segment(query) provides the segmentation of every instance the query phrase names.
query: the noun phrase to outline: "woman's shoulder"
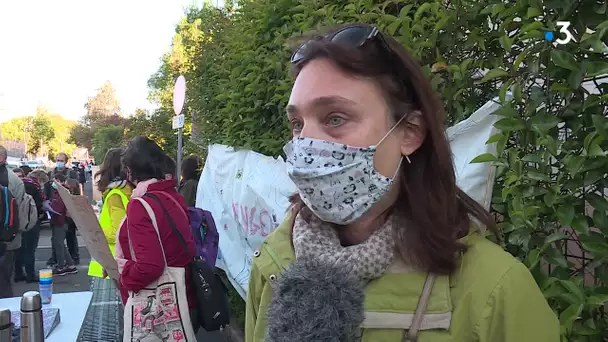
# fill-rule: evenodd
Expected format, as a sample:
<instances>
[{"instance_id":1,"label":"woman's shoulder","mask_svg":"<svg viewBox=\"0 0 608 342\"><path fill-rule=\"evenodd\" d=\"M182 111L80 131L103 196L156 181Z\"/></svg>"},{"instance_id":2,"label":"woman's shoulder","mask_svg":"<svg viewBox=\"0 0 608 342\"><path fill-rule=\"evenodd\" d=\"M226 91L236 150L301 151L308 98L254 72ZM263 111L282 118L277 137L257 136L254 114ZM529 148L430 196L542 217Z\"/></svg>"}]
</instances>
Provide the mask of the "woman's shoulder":
<instances>
[{"instance_id":1,"label":"woman's shoulder","mask_svg":"<svg viewBox=\"0 0 608 342\"><path fill-rule=\"evenodd\" d=\"M457 286L461 283L466 288L470 289L473 287L479 290L491 291L504 280L506 275L513 274L514 269L526 268L521 262L495 243L478 233L473 233L466 237L464 242L468 245L468 249L462 256L460 265L460 269L456 271L452 277Z\"/></svg>"}]
</instances>

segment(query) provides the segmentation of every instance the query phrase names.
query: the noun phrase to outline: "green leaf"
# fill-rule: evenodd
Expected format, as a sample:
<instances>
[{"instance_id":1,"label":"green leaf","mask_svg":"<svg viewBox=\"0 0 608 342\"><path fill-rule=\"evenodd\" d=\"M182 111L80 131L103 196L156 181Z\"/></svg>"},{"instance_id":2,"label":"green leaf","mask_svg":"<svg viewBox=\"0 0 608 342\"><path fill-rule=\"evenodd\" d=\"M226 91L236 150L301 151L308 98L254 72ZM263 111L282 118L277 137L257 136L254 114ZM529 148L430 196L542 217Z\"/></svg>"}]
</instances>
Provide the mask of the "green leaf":
<instances>
[{"instance_id":1,"label":"green leaf","mask_svg":"<svg viewBox=\"0 0 608 342\"><path fill-rule=\"evenodd\" d=\"M601 75L605 75L608 74L608 62L600 61L596 62L590 62L586 63L586 72L587 72L586 76L589 77L593 77Z\"/></svg>"},{"instance_id":2,"label":"green leaf","mask_svg":"<svg viewBox=\"0 0 608 342\"><path fill-rule=\"evenodd\" d=\"M530 179L534 180L541 181L551 182L551 179L549 175L541 173L534 171L530 171L529 169L525 175Z\"/></svg>"},{"instance_id":3,"label":"green leaf","mask_svg":"<svg viewBox=\"0 0 608 342\"><path fill-rule=\"evenodd\" d=\"M540 9L533 7L529 7L527 11L527 18L529 19L543 14L543 13ZM542 24L538 27L538 28L542 27ZM527 24L530 25L532 24ZM535 23L537 23L536 21Z\"/></svg>"},{"instance_id":4,"label":"green leaf","mask_svg":"<svg viewBox=\"0 0 608 342\"><path fill-rule=\"evenodd\" d=\"M568 238L569 237L565 234L560 232L555 232L546 238L545 243L547 245L548 245L557 241L563 240Z\"/></svg>"},{"instance_id":5,"label":"green leaf","mask_svg":"<svg viewBox=\"0 0 608 342\"><path fill-rule=\"evenodd\" d=\"M499 69L494 69L487 72L480 81L480 83L484 83L495 79L498 78L504 77L509 75L509 73L503 70Z\"/></svg>"},{"instance_id":6,"label":"green leaf","mask_svg":"<svg viewBox=\"0 0 608 342\"><path fill-rule=\"evenodd\" d=\"M568 77L568 84L571 88L572 89L578 89L580 86L583 80L585 74L583 70L584 69L575 69L577 70L572 70L569 76Z\"/></svg>"},{"instance_id":7,"label":"green leaf","mask_svg":"<svg viewBox=\"0 0 608 342\"><path fill-rule=\"evenodd\" d=\"M513 117L506 117L504 118L499 120L493 125L497 128L504 131L516 131L521 130L525 128L525 123L521 119Z\"/></svg>"},{"instance_id":8,"label":"green leaf","mask_svg":"<svg viewBox=\"0 0 608 342\"><path fill-rule=\"evenodd\" d=\"M476 157L472 160L471 160L470 164L480 163L495 162L499 160L493 154L489 153L485 153Z\"/></svg>"},{"instance_id":9,"label":"green leaf","mask_svg":"<svg viewBox=\"0 0 608 342\"><path fill-rule=\"evenodd\" d=\"M599 135L606 139L608 139L608 118L602 115L592 115L591 117L594 127Z\"/></svg>"},{"instance_id":10,"label":"green leaf","mask_svg":"<svg viewBox=\"0 0 608 342\"><path fill-rule=\"evenodd\" d=\"M532 128L541 133L545 133L559 124L560 120L555 116L539 114L534 116L530 118L529 122Z\"/></svg>"},{"instance_id":11,"label":"green leaf","mask_svg":"<svg viewBox=\"0 0 608 342\"><path fill-rule=\"evenodd\" d=\"M572 221L572 228L581 233L588 233L589 231L589 227L586 215L581 213L577 213Z\"/></svg>"},{"instance_id":12,"label":"green leaf","mask_svg":"<svg viewBox=\"0 0 608 342\"><path fill-rule=\"evenodd\" d=\"M589 203L592 207L593 207L598 211L606 213L608 210L608 201L605 197L599 196L596 194L590 193L592 194L587 194L585 198Z\"/></svg>"},{"instance_id":13,"label":"green leaf","mask_svg":"<svg viewBox=\"0 0 608 342\"><path fill-rule=\"evenodd\" d=\"M593 257L599 259L608 257L608 244L605 238L599 234L593 234L593 236L598 236L594 239L589 237L581 238L581 244L584 249L593 255Z\"/></svg>"},{"instance_id":14,"label":"green leaf","mask_svg":"<svg viewBox=\"0 0 608 342\"><path fill-rule=\"evenodd\" d=\"M577 302L580 303L584 303L586 298L585 293L584 293L582 288L578 284L571 280L560 280L559 282L568 292L572 294L577 298Z\"/></svg>"},{"instance_id":15,"label":"green leaf","mask_svg":"<svg viewBox=\"0 0 608 342\"><path fill-rule=\"evenodd\" d=\"M574 322L579 319L582 311L584 307L584 304L573 304L562 312L559 317L560 325L567 331L571 330Z\"/></svg>"},{"instance_id":16,"label":"green leaf","mask_svg":"<svg viewBox=\"0 0 608 342\"><path fill-rule=\"evenodd\" d=\"M556 214L560 223L563 227L570 227L574 218L575 212L575 208L571 205L566 203L559 206L557 210L556 209Z\"/></svg>"},{"instance_id":17,"label":"green leaf","mask_svg":"<svg viewBox=\"0 0 608 342\"><path fill-rule=\"evenodd\" d=\"M576 70L580 70L579 64L578 64L573 55L565 51L555 49L550 52L552 62L557 66L566 69L573 71Z\"/></svg>"},{"instance_id":18,"label":"green leaf","mask_svg":"<svg viewBox=\"0 0 608 342\"><path fill-rule=\"evenodd\" d=\"M490 144L495 143L499 141L505 137L502 133L497 133L493 135L486 141L485 145L486 144Z\"/></svg>"}]
</instances>

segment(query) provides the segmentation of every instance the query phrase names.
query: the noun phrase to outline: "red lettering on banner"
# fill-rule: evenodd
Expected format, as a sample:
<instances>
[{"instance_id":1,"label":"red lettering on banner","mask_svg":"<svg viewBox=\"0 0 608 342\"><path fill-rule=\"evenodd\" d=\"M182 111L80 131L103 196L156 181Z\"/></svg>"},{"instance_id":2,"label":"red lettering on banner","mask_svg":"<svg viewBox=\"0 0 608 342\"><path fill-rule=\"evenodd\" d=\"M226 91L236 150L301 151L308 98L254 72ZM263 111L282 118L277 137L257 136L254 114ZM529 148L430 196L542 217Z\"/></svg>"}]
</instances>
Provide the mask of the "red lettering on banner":
<instances>
[{"instance_id":1,"label":"red lettering on banner","mask_svg":"<svg viewBox=\"0 0 608 342\"><path fill-rule=\"evenodd\" d=\"M268 210L264 208L260 209L253 207L243 206L233 202L232 204L233 214L234 218L240 223L244 232L248 235L259 235L265 238L276 226Z\"/></svg>"}]
</instances>

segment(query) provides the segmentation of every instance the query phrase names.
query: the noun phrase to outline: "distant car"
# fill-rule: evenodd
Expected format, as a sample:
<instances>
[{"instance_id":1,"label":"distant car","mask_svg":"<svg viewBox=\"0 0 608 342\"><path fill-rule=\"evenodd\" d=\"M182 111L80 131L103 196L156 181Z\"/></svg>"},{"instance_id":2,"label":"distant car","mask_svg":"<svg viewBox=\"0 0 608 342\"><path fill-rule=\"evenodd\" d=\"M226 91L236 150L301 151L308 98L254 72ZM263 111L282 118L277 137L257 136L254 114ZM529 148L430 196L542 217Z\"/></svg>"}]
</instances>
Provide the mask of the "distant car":
<instances>
[{"instance_id":1,"label":"distant car","mask_svg":"<svg viewBox=\"0 0 608 342\"><path fill-rule=\"evenodd\" d=\"M40 160L32 160L23 162L22 161L22 165L26 165L33 169L43 168L45 167L44 163Z\"/></svg>"}]
</instances>

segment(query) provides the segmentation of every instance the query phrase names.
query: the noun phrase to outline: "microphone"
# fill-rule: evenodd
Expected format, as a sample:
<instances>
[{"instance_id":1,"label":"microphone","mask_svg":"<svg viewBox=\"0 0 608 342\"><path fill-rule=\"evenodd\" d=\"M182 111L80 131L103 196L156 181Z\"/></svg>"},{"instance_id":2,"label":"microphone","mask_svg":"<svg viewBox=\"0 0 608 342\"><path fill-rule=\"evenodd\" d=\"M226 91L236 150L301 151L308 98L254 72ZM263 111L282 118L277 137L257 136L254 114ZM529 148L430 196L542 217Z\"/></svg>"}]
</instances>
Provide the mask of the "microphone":
<instances>
[{"instance_id":1,"label":"microphone","mask_svg":"<svg viewBox=\"0 0 608 342\"><path fill-rule=\"evenodd\" d=\"M272 299L267 312L267 330L264 342L345 342L358 341L361 336L360 326L364 319L363 303L364 299L363 282L345 267L338 267L317 261L301 260L296 260L285 269L273 284Z\"/></svg>"}]
</instances>

